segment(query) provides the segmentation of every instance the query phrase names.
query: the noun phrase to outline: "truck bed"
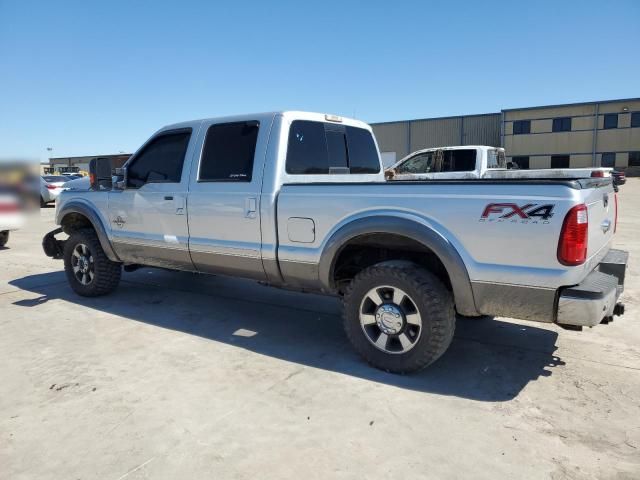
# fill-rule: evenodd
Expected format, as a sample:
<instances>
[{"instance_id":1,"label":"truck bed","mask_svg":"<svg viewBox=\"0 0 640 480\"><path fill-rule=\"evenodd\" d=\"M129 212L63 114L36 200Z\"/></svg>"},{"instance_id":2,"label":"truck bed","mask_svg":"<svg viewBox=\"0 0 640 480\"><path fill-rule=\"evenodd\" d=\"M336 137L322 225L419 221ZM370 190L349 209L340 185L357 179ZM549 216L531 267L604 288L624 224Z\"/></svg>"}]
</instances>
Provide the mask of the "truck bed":
<instances>
[{"instance_id":1,"label":"truck bed","mask_svg":"<svg viewBox=\"0 0 640 480\"><path fill-rule=\"evenodd\" d=\"M613 231L602 232L596 223L606 217L613 219L613 189L610 179L528 178L499 180L421 180L379 183L316 183L283 185L277 202L278 256L283 276L298 277L301 265L317 265L327 240L337 229L356 219L372 215L400 215L436 230L454 246L464 261L471 280L537 287L551 289L578 283L608 251ZM589 205L590 231L587 263L579 267L567 269L557 262L558 241L565 216L576 200ZM492 217L482 218L484 211L490 204L512 204L518 207L551 206L549 219L512 217L507 221ZM312 240L299 241L294 235L301 222L291 219L307 219L313 231ZM603 194L611 195L610 207L602 207Z\"/></svg>"}]
</instances>

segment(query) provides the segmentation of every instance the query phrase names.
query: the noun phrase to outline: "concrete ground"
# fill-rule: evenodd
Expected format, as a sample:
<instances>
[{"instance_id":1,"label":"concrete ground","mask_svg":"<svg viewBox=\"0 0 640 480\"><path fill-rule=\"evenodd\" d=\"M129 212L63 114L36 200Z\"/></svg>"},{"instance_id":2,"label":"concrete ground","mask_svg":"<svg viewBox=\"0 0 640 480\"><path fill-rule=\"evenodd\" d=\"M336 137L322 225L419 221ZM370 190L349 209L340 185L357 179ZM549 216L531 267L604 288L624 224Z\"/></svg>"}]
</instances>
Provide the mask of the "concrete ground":
<instances>
[{"instance_id":1,"label":"concrete ground","mask_svg":"<svg viewBox=\"0 0 640 480\"><path fill-rule=\"evenodd\" d=\"M632 179L620 190L621 218L615 244L632 253L625 295L628 314L612 323L581 332L564 331L554 326L502 319L460 320L453 346L435 365L417 375L395 376L371 369L357 357L343 335L337 300L282 291L245 281L147 269L124 275L120 288L110 296L94 299L78 298L67 286L60 262L46 258L40 248L41 235L53 228L53 208L44 209L35 223L11 236L8 247L0 252L0 479L138 479L212 478L259 479L467 478L640 479L640 179Z\"/></svg>"}]
</instances>

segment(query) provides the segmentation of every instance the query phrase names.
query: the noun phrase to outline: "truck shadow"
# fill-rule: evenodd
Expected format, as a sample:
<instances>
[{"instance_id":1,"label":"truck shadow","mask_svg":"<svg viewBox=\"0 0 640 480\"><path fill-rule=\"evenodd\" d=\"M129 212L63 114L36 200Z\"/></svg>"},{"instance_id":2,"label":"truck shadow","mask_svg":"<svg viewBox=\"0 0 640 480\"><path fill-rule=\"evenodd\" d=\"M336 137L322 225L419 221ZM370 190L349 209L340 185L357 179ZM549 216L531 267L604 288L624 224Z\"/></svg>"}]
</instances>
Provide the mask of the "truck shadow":
<instances>
[{"instance_id":1,"label":"truck shadow","mask_svg":"<svg viewBox=\"0 0 640 480\"><path fill-rule=\"evenodd\" d=\"M35 293L38 297L17 301L13 304L29 308L45 308L48 301L58 299L159 327L183 332L310 367L322 369L411 390L491 402L512 400L529 382L551 375L553 367L565 364L554 354L557 332L533 326L525 326L493 319L458 319L456 334L450 349L441 359L424 371L404 376L385 373L369 366L354 353L342 330L339 303L335 298L285 291L238 279L150 269L143 269L133 273L123 274L123 282L117 291L106 297L86 298L76 295L68 286L63 272L32 275L9 282L15 287Z\"/></svg>"}]
</instances>

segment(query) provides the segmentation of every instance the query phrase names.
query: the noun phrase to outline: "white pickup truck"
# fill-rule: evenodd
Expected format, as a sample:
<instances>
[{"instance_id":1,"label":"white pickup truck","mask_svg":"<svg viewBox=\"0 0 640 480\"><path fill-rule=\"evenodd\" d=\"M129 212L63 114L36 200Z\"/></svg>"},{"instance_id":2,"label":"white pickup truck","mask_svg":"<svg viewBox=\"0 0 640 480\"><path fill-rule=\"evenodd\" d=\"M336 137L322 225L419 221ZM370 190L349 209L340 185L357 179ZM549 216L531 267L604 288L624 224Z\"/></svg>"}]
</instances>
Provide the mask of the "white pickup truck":
<instances>
[{"instance_id":1,"label":"white pickup truck","mask_svg":"<svg viewBox=\"0 0 640 480\"><path fill-rule=\"evenodd\" d=\"M389 180L452 180L475 179L525 179L568 178L611 177L612 168L535 169L520 169L517 164L508 165L503 148L479 145L453 146L429 148L413 152L400 160L385 170L385 177Z\"/></svg>"},{"instance_id":2,"label":"white pickup truck","mask_svg":"<svg viewBox=\"0 0 640 480\"><path fill-rule=\"evenodd\" d=\"M63 260L70 287L82 296L110 294L117 286L122 273L140 265L248 278L283 287L342 296L344 306L344 327L355 349L372 365L393 372L410 372L431 364L446 351L454 335L456 312L466 316L495 315L552 323L575 329L606 322L624 310L618 299L623 289L627 252L611 249L617 218L617 198L610 178L480 179L386 182L372 128L360 121L317 113L278 112L191 121L164 127L153 135L125 164L120 181L113 183L109 161L92 161L90 187L62 191L56 203L56 221L61 227L43 237L45 254ZM69 239L55 238L63 230Z\"/></svg>"}]
</instances>

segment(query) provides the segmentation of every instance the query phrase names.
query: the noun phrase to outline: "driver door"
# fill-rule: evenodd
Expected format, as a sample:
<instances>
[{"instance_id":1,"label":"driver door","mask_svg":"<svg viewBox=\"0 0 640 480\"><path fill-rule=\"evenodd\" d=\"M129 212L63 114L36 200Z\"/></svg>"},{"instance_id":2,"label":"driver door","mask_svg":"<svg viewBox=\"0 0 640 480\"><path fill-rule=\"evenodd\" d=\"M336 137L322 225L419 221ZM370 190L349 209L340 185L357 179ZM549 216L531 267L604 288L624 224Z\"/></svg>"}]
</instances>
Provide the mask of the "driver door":
<instances>
[{"instance_id":1,"label":"driver door","mask_svg":"<svg viewBox=\"0 0 640 480\"><path fill-rule=\"evenodd\" d=\"M109 199L109 216L114 250L123 262L175 269L194 270L188 247L188 230L186 204L189 173L185 159L190 159L194 146L196 134L189 128L160 132L126 163L126 189L111 191Z\"/></svg>"}]
</instances>

